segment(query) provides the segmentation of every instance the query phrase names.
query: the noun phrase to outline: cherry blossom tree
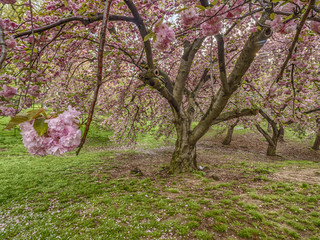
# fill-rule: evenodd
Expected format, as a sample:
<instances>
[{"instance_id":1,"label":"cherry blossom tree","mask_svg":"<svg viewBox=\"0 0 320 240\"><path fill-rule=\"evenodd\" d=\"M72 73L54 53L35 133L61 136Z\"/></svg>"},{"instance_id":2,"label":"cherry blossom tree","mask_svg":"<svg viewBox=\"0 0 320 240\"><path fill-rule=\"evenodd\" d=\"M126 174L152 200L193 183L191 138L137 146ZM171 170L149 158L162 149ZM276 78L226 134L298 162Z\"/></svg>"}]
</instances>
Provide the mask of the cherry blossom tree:
<instances>
[{"instance_id":1,"label":"cherry blossom tree","mask_svg":"<svg viewBox=\"0 0 320 240\"><path fill-rule=\"evenodd\" d=\"M170 172L188 171L197 168L196 155L196 144L213 124L244 116L257 114L257 108L248 108L225 111L230 99L243 83L243 79L255 70L253 64L262 66L269 64L257 57L261 48L266 48L269 42L275 42L284 48L273 78L269 81L287 81L284 73L293 60L297 44L307 46L308 41L303 38L310 35L319 41L319 9L315 1L257 1L235 0L210 2L206 0L195 1L117 0L103 2L91 0L44 1L36 7L33 0L10 1L0 0L3 6L21 9L22 16L16 19L2 18L0 33L2 73L5 77L1 78L1 115L14 115L35 103L54 108L58 111L65 110L68 105L76 106L84 113L88 114L86 130L81 142L82 147L95 111L106 118L104 122L113 126L117 136L124 138L125 135L134 138L137 131L147 131L153 127L169 134L174 128L177 138L170 166ZM287 43L278 42L280 33ZM254 74L264 74L260 70ZM73 147L76 141L71 141Z\"/></svg>"}]
</instances>

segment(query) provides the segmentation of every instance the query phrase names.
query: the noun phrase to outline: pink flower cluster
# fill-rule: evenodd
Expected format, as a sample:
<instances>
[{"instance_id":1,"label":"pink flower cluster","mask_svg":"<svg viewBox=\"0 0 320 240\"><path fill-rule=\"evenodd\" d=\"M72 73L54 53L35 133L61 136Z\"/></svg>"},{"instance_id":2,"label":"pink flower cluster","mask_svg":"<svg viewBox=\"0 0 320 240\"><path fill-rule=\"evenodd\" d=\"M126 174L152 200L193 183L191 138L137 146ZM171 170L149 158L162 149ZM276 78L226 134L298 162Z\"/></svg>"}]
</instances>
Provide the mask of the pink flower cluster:
<instances>
[{"instance_id":1,"label":"pink flower cluster","mask_svg":"<svg viewBox=\"0 0 320 240\"><path fill-rule=\"evenodd\" d=\"M312 21L311 21L310 25L310 29L315 32L315 33L320 34L320 22Z\"/></svg>"},{"instance_id":2,"label":"pink flower cluster","mask_svg":"<svg viewBox=\"0 0 320 240\"><path fill-rule=\"evenodd\" d=\"M11 99L17 92L17 89L16 88L5 85L1 88L4 90L0 91L0 96L2 96L7 99Z\"/></svg>"},{"instance_id":3,"label":"pink flower cluster","mask_svg":"<svg viewBox=\"0 0 320 240\"><path fill-rule=\"evenodd\" d=\"M0 3L7 4L13 4L17 1L15 0L0 0Z\"/></svg>"},{"instance_id":4,"label":"pink flower cluster","mask_svg":"<svg viewBox=\"0 0 320 240\"><path fill-rule=\"evenodd\" d=\"M222 21L225 17L224 15L220 15L228 8L226 7L223 8L225 9L221 9L219 6L215 6L215 7L208 9L205 10L205 15L207 19L208 20L201 25L202 34L205 36L209 36L218 34L222 27Z\"/></svg>"},{"instance_id":5,"label":"pink flower cluster","mask_svg":"<svg viewBox=\"0 0 320 240\"><path fill-rule=\"evenodd\" d=\"M182 24L183 26L188 27L189 27L197 23L199 19L199 15L197 13L195 9L191 8L182 12L181 16Z\"/></svg>"},{"instance_id":6,"label":"pink flower cluster","mask_svg":"<svg viewBox=\"0 0 320 240\"><path fill-rule=\"evenodd\" d=\"M15 39L10 35L9 35L8 39L6 41L7 48L15 48L17 44L16 43Z\"/></svg>"},{"instance_id":7,"label":"pink flower cluster","mask_svg":"<svg viewBox=\"0 0 320 240\"><path fill-rule=\"evenodd\" d=\"M12 107L10 107L0 106L0 116L9 116L13 117L15 114L15 109Z\"/></svg>"},{"instance_id":8,"label":"pink flower cluster","mask_svg":"<svg viewBox=\"0 0 320 240\"><path fill-rule=\"evenodd\" d=\"M15 29L19 26L16 23L8 19L1 19L0 17L0 24L5 30L10 31L17 30Z\"/></svg>"},{"instance_id":9,"label":"pink flower cluster","mask_svg":"<svg viewBox=\"0 0 320 240\"><path fill-rule=\"evenodd\" d=\"M39 137L33 126L33 121L20 124L22 139L23 137L23 142L28 151L32 155L37 155L41 156L50 155L54 155L58 156L63 154L66 152L74 150L80 143L81 139L81 132L78 127L80 112L69 106L68 110L59 115L55 118L47 120L46 121L48 124L48 129L47 134L43 135Z\"/></svg>"},{"instance_id":10,"label":"pink flower cluster","mask_svg":"<svg viewBox=\"0 0 320 240\"><path fill-rule=\"evenodd\" d=\"M156 41L154 44L155 48L156 48L162 51L168 49L170 43L174 41L175 37L175 34L173 30L168 24L164 23L161 24L156 26L154 30L154 31L156 35Z\"/></svg>"},{"instance_id":11,"label":"pink flower cluster","mask_svg":"<svg viewBox=\"0 0 320 240\"><path fill-rule=\"evenodd\" d=\"M291 21L287 23L283 23L282 21L282 17L278 15L277 15L273 21L268 20L267 19L266 24L270 25L272 29L274 32L278 32L284 34L288 34L294 31L295 30L297 25L296 24L294 21Z\"/></svg>"},{"instance_id":12,"label":"pink flower cluster","mask_svg":"<svg viewBox=\"0 0 320 240\"><path fill-rule=\"evenodd\" d=\"M243 0L236 0L234 4L230 7L232 10L228 12L226 17L228 18L232 18L240 16L242 12L246 9L246 6L243 6L244 2Z\"/></svg>"}]
</instances>

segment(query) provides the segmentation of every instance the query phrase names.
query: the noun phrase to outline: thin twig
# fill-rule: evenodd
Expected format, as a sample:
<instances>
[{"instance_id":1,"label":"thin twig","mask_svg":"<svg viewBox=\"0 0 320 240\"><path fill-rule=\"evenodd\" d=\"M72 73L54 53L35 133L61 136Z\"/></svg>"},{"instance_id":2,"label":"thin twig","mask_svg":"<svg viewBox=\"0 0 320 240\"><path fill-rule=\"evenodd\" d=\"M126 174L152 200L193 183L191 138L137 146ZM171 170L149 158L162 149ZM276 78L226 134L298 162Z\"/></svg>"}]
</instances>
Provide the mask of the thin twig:
<instances>
[{"instance_id":1,"label":"thin twig","mask_svg":"<svg viewBox=\"0 0 320 240\"><path fill-rule=\"evenodd\" d=\"M289 49L289 52L285 61L282 66L278 75L276 79L276 82L280 82L279 81L283 76L283 74L288 63L292 56L293 51L299 38L299 36L310 12L315 3L315 0L310 0L309 4L305 12L299 25L298 25L296 33L294 38Z\"/></svg>"},{"instance_id":2,"label":"thin twig","mask_svg":"<svg viewBox=\"0 0 320 240\"><path fill-rule=\"evenodd\" d=\"M106 32L110 9L112 0L106 0L106 2L103 16L103 20L101 28L100 36L100 40L98 52L98 63L97 80L96 87L95 87L93 99L89 113L88 120L86 124L86 128L84 132L83 136L77 150L76 155L78 155L85 142L90 126L93 116L94 110L98 96L100 87L101 87L102 83L103 63L103 54L105 45L106 37Z\"/></svg>"}]
</instances>

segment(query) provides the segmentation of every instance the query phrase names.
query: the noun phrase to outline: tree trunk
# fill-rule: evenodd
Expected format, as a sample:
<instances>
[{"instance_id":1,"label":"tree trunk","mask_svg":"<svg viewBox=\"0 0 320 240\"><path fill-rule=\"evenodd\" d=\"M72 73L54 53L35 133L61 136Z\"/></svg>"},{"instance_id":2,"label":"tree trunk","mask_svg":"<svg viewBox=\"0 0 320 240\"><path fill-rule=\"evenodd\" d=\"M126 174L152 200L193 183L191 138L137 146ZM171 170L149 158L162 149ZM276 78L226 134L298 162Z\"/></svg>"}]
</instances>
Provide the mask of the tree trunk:
<instances>
[{"instance_id":1,"label":"tree trunk","mask_svg":"<svg viewBox=\"0 0 320 240\"><path fill-rule=\"evenodd\" d=\"M172 173L189 172L193 170L198 170L196 158L196 146L189 143L190 131L190 125L187 120L182 120L178 122L180 123L176 123L177 138L173 155L170 163L170 167L169 172Z\"/></svg>"},{"instance_id":2,"label":"tree trunk","mask_svg":"<svg viewBox=\"0 0 320 240\"><path fill-rule=\"evenodd\" d=\"M320 146L320 130L317 135L313 145L312 148L312 149L317 150L319 150Z\"/></svg>"},{"instance_id":3,"label":"tree trunk","mask_svg":"<svg viewBox=\"0 0 320 240\"><path fill-rule=\"evenodd\" d=\"M272 132L272 136L265 131L259 124L256 124L257 130L264 136L268 143L267 154L267 156L276 156L276 152L277 146L279 139L282 125L280 124L279 128L277 127L277 123L269 117L267 113L266 113L261 109L260 108L259 113L268 121L268 125L272 126L271 127Z\"/></svg>"},{"instance_id":4,"label":"tree trunk","mask_svg":"<svg viewBox=\"0 0 320 240\"><path fill-rule=\"evenodd\" d=\"M283 125L280 125L279 130L279 141L281 142L285 142L284 137L284 129Z\"/></svg>"},{"instance_id":5,"label":"tree trunk","mask_svg":"<svg viewBox=\"0 0 320 240\"><path fill-rule=\"evenodd\" d=\"M272 132L272 128L270 123L268 122L267 132L270 133Z\"/></svg>"},{"instance_id":6,"label":"tree trunk","mask_svg":"<svg viewBox=\"0 0 320 240\"><path fill-rule=\"evenodd\" d=\"M276 152L277 146L276 144L270 144L269 142L267 150L267 156L276 156Z\"/></svg>"},{"instance_id":7,"label":"tree trunk","mask_svg":"<svg viewBox=\"0 0 320 240\"><path fill-rule=\"evenodd\" d=\"M239 121L238 119L236 122L228 127L228 131L226 136L222 143L224 145L230 145L231 142L234 129L237 125Z\"/></svg>"},{"instance_id":8,"label":"tree trunk","mask_svg":"<svg viewBox=\"0 0 320 240\"><path fill-rule=\"evenodd\" d=\"M318 127L318 129L314 143L312 147L312 149L317 150L319 150L320 146L320 119L317 119Z\"/></svg>"}]
</instances>

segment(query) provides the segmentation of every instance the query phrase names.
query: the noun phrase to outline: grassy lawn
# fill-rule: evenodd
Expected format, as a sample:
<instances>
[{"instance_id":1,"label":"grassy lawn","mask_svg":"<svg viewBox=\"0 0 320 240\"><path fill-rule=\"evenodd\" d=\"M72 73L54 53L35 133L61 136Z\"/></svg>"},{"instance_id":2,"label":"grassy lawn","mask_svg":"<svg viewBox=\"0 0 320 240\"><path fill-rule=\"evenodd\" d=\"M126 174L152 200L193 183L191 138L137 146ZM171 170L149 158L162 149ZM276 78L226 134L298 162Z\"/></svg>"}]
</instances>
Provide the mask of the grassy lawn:
<instances>
[{"instance_id":1,"label":"grassy lawn","mask_svg":"<svg viewBox=\"0 0 320 240\"><path fill-rule=\"evenodd\" d=\"M0 239L221 239L301 239L320 240L320 183L315 181L320 178L320 164L316 162L286 159L267 161L256 161L254 155L244 152L233 153L232 157L220 151L219 158L221 162L211 161L205 163L203 171L172 176L165 174L161 167L166 164L171 151L154 154L130 150L122 150L108 140L112 133L94 129L90 133L88 143L79 156L70 153L62 157L34 157L29 155L24 147L18 130L14 131L2 131L7 119L0 119L0 195ZM288 169L294 172L307 172L314 181L292 181L281 177ZM146 149L162 145L149 136L145 136L141 141ZM199 149L200 159L216 153L211 149ZM144 174L134 174L130 169L136 164Z\"/></svg>"}]
</instances>

